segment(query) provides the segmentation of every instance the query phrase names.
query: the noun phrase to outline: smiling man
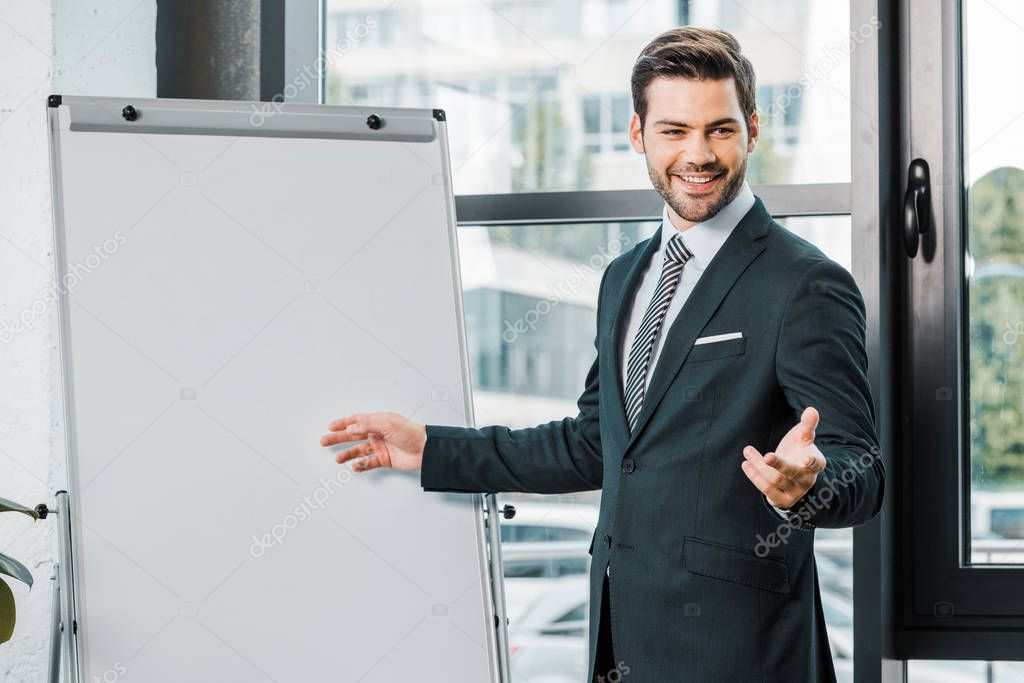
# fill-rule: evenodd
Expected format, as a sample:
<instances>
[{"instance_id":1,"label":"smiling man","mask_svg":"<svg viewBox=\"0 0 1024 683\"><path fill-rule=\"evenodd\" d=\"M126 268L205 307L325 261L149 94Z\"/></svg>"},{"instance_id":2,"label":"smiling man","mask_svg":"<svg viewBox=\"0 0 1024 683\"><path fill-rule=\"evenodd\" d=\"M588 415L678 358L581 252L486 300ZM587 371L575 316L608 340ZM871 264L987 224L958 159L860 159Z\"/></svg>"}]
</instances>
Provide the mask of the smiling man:
<instances>
[{"instance_id":1,"label":"smiling man","mask_svg":"<svg viewBox=\"0 0 1024 683\"><path fill-rule=\"evenodd\" d=\"M527 429L423 425L391 412L356 413L331 423L321 445L363 441L335 455L338 463L355 459L356 472L382 467L421 471L421 484L426 491L559 493L602 489L599 521L591 546L590 681L676 682L835 681L813 556L814 527L843 528L869 521L880 509L884 480L867 377L865 306L850 272L773 220L746 182L747 158L756 148L759 130L753 68L730 33L686 26L661 34L644 48L632 71L634 111L629 130L630 144L645 160L652 183L665 202L662 224L655 234L609 264L599 288L594 362L586 378L576 415Z\"/></svg>"}]
</instances>

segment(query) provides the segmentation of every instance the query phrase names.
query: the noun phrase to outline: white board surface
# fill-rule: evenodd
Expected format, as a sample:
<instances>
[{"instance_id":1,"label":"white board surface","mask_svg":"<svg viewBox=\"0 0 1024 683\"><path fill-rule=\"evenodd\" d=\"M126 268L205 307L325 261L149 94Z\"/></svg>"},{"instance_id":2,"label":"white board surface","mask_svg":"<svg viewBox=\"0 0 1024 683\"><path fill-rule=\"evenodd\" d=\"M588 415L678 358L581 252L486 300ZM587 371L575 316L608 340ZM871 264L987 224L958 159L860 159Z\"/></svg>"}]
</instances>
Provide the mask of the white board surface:
<instances>
[{"instance_id":1,"label":"white board surface","mask_svg":"<svg viewBox=\"0 0 1024 683\"><path fill-rule=\"evenodd\" d=\"M392 410L424 423L472 424L445 125L426 109L378 108L384 127L368 129L366 108L287 105L257 112L249 103L68 97L50 110L57 258L61 265L61 340L78 626L81 680L194 681L496 681L493 614L480 497L423 493L417 472L375 471L356 475L317 442L329 421L356 411ZM128 103L141 114L133 123L121 116Z\"/></svg>"}]
</instances>

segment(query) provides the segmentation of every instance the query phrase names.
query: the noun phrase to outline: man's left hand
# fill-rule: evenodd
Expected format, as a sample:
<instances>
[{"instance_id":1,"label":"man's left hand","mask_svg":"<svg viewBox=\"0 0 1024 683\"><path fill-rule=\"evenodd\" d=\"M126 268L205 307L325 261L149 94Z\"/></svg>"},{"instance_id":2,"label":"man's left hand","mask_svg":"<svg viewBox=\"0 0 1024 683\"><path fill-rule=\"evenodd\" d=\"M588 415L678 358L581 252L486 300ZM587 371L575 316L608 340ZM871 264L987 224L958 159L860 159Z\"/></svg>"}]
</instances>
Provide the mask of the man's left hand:
<instances>
[{"instance_id":1,"label":"man's left hand","mask_svg":"<svg viewBox=\"0 0 1024 683\"><path fill-rule=\"evenodd\" d=\"M784 436L775 451L762 455L750 444L743 449L744 461L740 464L748 479L763 493L771 504L778 508L787 509L797 502L814 484L818 474L826 466L826 459L814 443L815 429L818 423L819 415L815 408L806 407L801 416L801 421Z\"/></svg>"}]
</instances>

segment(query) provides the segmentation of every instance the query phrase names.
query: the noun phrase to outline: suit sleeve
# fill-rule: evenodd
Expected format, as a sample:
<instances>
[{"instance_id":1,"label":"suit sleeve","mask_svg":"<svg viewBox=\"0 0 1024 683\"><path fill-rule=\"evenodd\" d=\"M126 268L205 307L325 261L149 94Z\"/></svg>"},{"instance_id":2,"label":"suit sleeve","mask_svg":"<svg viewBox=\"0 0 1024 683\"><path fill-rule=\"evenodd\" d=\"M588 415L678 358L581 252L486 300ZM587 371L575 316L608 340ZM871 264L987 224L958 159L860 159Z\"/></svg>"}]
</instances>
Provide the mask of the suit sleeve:
<instances>
[{"instance_id":1,"label":"suit sleeve","mask_svg":"<svg viewBox=\"0 0 1024 683\"><path fill-rule=\"evenodd\" d=\"M421 485L425 491L470 492L496 492L567 493L601 488L603 463L600 436L599 411L599 356L588 371L583 392L577 402L578 414L534 427L515 429L497 425L478 428L447 426L427 424L421 471ZM606 267L599 286L597 317L599 322L603 287L607 272ZM599 351L598 336L595 336L595 349Z\"/></svg>"},{"instance_id":2,"label":"suit sleeve","mask_svg":"<svg viewBox=\"0 0 1024 683\"><path fill-rule=\"evenodd\" d=\"M854 279L847 270L832 260L817 261L799 278L790 295L781 325L776 352L776 370L777 380L797 420L806 406L814 407L820 414L814 442L828 461L812 488L790 508L789 521L799 528L843 528L865 523L876 515L881 506L884 487L884 468L880 457L873 404L867 375L866 314L863 299Z\"/></svg>"}]
</instances>

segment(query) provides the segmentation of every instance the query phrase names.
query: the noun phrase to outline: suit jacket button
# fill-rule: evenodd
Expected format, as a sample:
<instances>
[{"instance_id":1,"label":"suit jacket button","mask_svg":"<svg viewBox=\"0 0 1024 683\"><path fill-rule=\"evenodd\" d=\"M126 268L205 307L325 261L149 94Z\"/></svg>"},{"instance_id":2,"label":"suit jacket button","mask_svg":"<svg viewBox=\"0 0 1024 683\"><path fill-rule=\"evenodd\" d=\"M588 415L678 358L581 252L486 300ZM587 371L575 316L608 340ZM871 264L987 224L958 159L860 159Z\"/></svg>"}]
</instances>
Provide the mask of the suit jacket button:
<instances>
[{"instance_id":1,"label":"suit jacket button","mask_svg":"<svg viewBox=\"0 0 1024 683\"><path fill-rule=\"evenodd\" d=\"M627 474L632 473L635 469L635 461L632 459L625 459L622 463L622 472Z\"/></svg>"},{"instance_id":2,"label":"suit jacket button","mask_svg":"<svg viewBox=\"0 0 1024 683\"><path fill-rule=\"evenodd\" d=\"M606 548L610 548L612 540L611 536L606 534L603 539L605 544Z\"/></svg>"}]
</instances>

